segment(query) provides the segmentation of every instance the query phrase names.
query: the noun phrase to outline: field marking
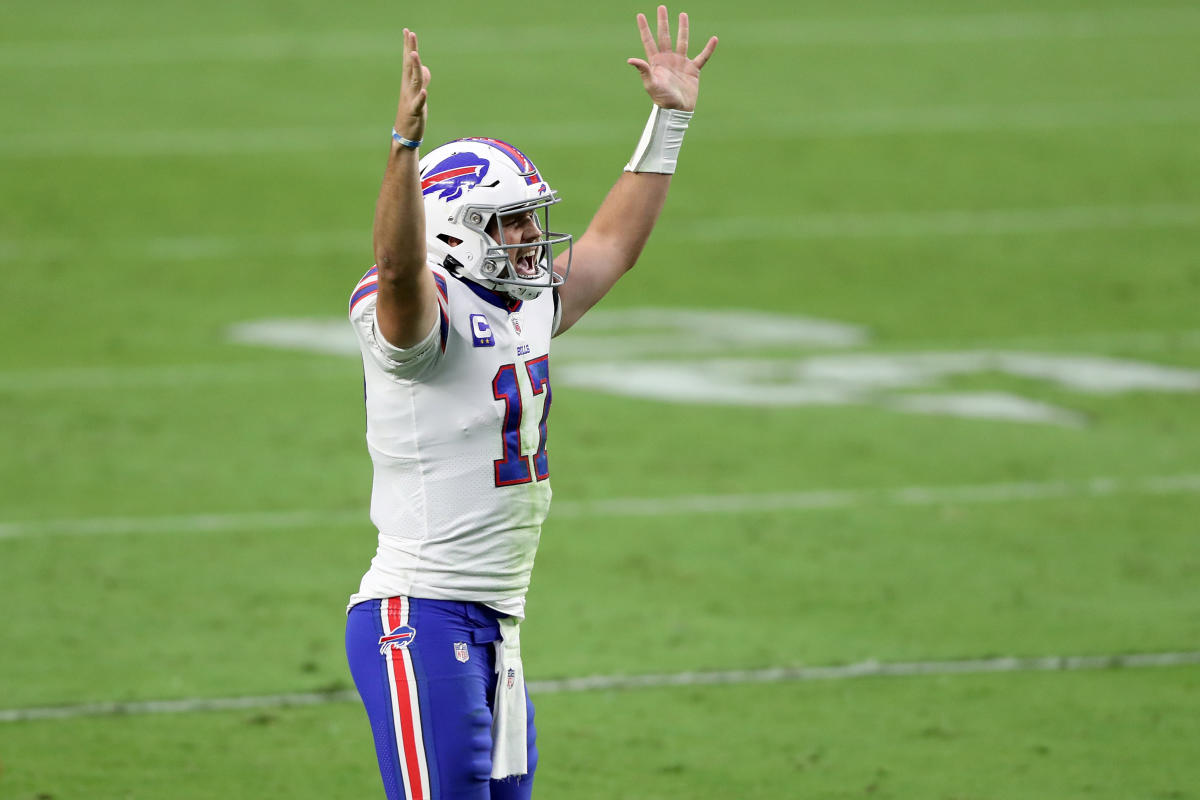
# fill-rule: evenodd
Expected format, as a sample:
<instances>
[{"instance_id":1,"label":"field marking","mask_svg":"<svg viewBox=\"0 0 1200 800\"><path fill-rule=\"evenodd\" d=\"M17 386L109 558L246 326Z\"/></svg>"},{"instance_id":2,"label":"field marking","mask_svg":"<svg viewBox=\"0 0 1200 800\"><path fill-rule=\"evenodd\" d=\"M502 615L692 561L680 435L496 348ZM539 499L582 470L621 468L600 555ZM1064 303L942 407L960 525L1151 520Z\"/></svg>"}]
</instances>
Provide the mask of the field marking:
<instances>
[{"instance_id":1,"label":"field marking","mask_svg":"<svg viewBox=\"0 0 1200 800\"><path fill-rule=\"evenodd\" d=\"M1051 101L1018 105L984 104L881 108L823 111L818 109L779 115L767 124L756 124L755 139L830 138L935 133L964 133L998 131L1048 131L1146 125L1172 125L1197 121L1200 108L1195 97L1163 99L1130 99L1095 101ZM733 138L740 132L740 141L745 141L744 129L722 129L706 135L715 138Z\"/></svg>"},{"instance_id":2,"label":"field marking","mask_svg":"<svg viewBox=\"0 0 1200 800\"><path fill-rule=\"evenodd\" d=\"M713 241L736 241L767 236L789 239L857 238L933 236L959 236L1057 233L1088 230L1184 228L1200 227L1200 203L1151 203L1119 205L1059 206L1028 208L934 209L915 211L892 211L807 213L799 211L783 216L724 217L665 225L658 235L662 238ZM271 235L240 235L230 234L163 236L80 242L65 236L45 239L0 239L0 263L26 263L63 258L86 246L89 252L161 262L180 262L260 255L305 257L359 253L364 264L371 260L367 231L329 231Z\"/></svg>"},{"instance_id":3,"label":"field marking","mask_svg":"<svg viewBox=\"0 0 1200 800\"><path fill-rule=\"evenodd\" d=\"M829 510L875 506L924 506L948 504L981 504L1126 495L1200 494L1200 473L1127 479L1100 477L1078 481L1011 482L955 486L918 486L872 489L839 489L781 492L691 495L651 498L623 498L588 501L557 501L552 507L549 519L609 517L651 517L696 514L731 514ZM0 541L51 536L87 536L147 533L164 534L286 530L359 524L366 529L370 524L365 507L359 510L223 513L159 516L104 517L0 522Z\"/></svg>"},{"instance_id":4,"label":"field marking","mask_svg":"<svg viewBox=\"0 0 1200 800\"><path fill-rule=\"evenodd\" d=\"M695 137L714 142L746 141L746 128L753 128L755 140L791 142L798 138L829 139L916 134L1048 131L1153 125L1176 125L1200 123L1200 98L1184 98L1087 101L1066 100L1017 105L953 105L821 110L816 109L724 124L719 119L696 131ZM60 130L0 134L0 158L57 158L69 148L76 157L245 156L380 149L378 130L368 126L306 126L261 128L138 130L91 130L84 141ZM569 141L574 148L621 142L628 138L630 127L626 121L610 118L559 123L551 127L534 125L525 121L497 122L497 126L508 138L549 148Z\"/></svg>"},{"instance_id":5,"label":"field marking","mask_svg":"<svg viewBox=\"0 0 1200 800\"><path fill-rule=\"evenodd\" d=\"M1200 15L1195 10L1167 7L1122 11L1018 11L856 18L792 18L746 22L726 19L716 31L728 47L773 44L828 46L928 45L1020 41L1044 39L1075 40L1145 36L1186 37L1200 29ZM83 67L209 62L246 63L375 59L396 55L395 33L361 30L185 36L10 42L0 46L0 68L69 69ZM581 48L606 49L631 43L632 20L588 24L588 36L579 37L577 29L562 25L536 25L509 30L466 26L451 29L432 26L420 30L427 47L439 52L453 42L454 48L485 53L507 52L504 43L518 36L539 42L538 52L579 52ZM703 19L694 23L703 28Z\"/></svg>"},{"instance_id":6,"label":"field marking","mask_svg":"<svg viewBox=\"0 0 1200 800\"><path fill-rule=\"evenodd\" d=\"M603 675L574 678L528 681L531 694L553 694L595 691L826 681L876 677L915 677L1035 672L1064 672L1156 668L1200 665L1200 651L1081 656L1009 657L932 661L884 662L869 660L846 665L779 667L774 668L625 675ZM69 705L0 709L0 723L56 720L98 716L127 716L296 707L358 702L358 695L353 689L327 692L287 693L254 696L92 703Z\"/></svg>"},{"instance_id":7,"label":"field marking","mask_svg":"<svg viewBox=\"0 0 1200 800\"><path fill-rule=\"evenodd\" d=\"M975 209L855 213L797 214L780 217L749 216L723 218L694 223L687 231L690 238L707 241L732 241L767 237L793 239L1000 235L1018 233L1054 233L1103 229L1145 229L1200 226L1200 204L1149 204L1137 206L1076 206L1018 209Z\"/></svg>"},{"instance_id":8,"label":"field marking","mask_svg":"<svg viewBox=\"0 0 1200 800\"><path fill-rule=\"evenodd\" d=\"M343 358L320 357L291 361L279 360L268 362L222 363L158 366L37 368L0 371L0 392L29 393L77 390L121 390L133 388L163 388L193 391L196 385L252 383L275 380L361 380L361 367Z\"/></svg>"},{"instance_id":9,"label":"field marking","mask_svg":"<svg viewBox=\"0 0 1200 800\"><path fill-rule=\"evenodd\" d=\"M343 381L361 376L359 366L343 357L305 351L294 351L288 358L260 361L139 366L39 367L0 370L0 393L19 394L84 390L88 391L142 389L194 390L195 386L205 386L276 381ZM1066 335L952 340L900 340L871 343L870 351L882 355L902 350L1012 349L1016 348L1151 351L1200 348L1200 328L1169 331L1100 331ZM563 343L564 354L557 359L563 364L573 361L567 352L572 346Z\"/></svg>"}]
</instances>

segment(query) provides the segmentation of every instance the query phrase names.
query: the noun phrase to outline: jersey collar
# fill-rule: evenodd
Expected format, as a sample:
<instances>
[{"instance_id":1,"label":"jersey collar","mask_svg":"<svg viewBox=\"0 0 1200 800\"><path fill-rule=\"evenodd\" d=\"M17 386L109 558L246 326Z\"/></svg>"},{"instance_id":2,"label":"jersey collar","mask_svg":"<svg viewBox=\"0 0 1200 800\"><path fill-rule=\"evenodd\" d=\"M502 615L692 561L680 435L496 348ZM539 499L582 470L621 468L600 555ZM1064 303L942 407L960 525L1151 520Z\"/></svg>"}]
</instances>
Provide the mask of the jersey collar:
<instances>
[{"instance_id":1,"label":"jersey collar","mask_svg":"<svg viewBox=\"0 0 1200 800\"><path fill-rule=\"evenodd\" d=\"M498 292L478 284L468 279L455 275L470 290L486 302L496 307L511 313L519 311L523 305L523 301Z\"/></svg>"}]
</instances>

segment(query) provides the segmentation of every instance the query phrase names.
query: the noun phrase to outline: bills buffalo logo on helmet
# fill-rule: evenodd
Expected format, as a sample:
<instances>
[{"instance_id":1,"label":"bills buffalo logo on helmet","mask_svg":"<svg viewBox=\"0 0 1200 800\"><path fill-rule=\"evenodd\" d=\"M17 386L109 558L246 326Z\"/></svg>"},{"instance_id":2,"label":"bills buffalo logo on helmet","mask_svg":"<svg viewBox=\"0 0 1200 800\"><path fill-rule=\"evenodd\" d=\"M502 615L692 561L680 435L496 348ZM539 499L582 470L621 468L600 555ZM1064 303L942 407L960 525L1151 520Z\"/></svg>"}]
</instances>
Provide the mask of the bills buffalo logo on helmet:
<instances>
[{"instance_id":1,"label":"bills buffalo logo on helmet","mask_svg":"<svg viewBox=\"0 0 1200 800\"><path fill-rule=\"evenodd\" d=\"M402 649L407 647L415 637L415 629L408 625L402 625L393 630L391 633L380 637L379 642L381 655L385 655L389 649Z\"/></svg>"},{"instance_id":2,"label":"bills buffalo logo on helmet","mask_svg":"<svg viewBox=\"0 0 1200 800\"><path fill-rule=\"evenodd\" d=\"M456 200L467 190L479 184L487 173L490 165L488 161L471 153L458 153L447 158L432 167L422 179L421 184L423 197L437 192L437 198L449 202Z\"/></svg>"}]
</instances>

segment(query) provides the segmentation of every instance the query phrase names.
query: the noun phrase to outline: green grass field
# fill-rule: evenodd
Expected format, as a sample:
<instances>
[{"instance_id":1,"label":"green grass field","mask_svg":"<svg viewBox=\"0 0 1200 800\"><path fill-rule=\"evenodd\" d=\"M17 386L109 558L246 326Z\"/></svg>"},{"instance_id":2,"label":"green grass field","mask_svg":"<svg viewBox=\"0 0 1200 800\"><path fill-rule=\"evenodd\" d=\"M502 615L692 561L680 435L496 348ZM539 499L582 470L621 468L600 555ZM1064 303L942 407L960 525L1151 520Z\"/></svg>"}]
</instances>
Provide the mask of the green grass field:
<instances>
[{"instance_id":1,"label":"green grass field","mask_svg":"<svg viewBox=\"0 0 1200 800\"><path fill-rule=\"evenodd\" d=\"M696 3L688 7L694 42L720 35L664 217L638 268L558 346L550 445L556 500L542 538L523 635L539 718L539 798L926 798L965 800L1200 798L1200 231L1200 8L1178 0L1141 7L1106 0ZM579 233L635 145L648 105L627 57L640 54L633 4L396 4L56 2L11 9L0 32L0 569L0 799L14 800L382 797L368 727L350 689L342 648L344 605L373 553L359 363L351 356L235 341L236 325L289 318L338 331L348 293L371 260L370 224L397 93L400 28L417 29L432 76L428 140L488 134L522 145L563 196L555 227ZM707 683L677 676L862 664L927 663L929 674ZM952 672L958 661L1167 653L1172 666ZM652 675L655 686L568 691L552 680ZM260 698L311 693L328 702L280 707ZM207 700L245 697L244 707L203 710ZM151 714L142 701L181 701Z\"/></svg>"}]
</instances>

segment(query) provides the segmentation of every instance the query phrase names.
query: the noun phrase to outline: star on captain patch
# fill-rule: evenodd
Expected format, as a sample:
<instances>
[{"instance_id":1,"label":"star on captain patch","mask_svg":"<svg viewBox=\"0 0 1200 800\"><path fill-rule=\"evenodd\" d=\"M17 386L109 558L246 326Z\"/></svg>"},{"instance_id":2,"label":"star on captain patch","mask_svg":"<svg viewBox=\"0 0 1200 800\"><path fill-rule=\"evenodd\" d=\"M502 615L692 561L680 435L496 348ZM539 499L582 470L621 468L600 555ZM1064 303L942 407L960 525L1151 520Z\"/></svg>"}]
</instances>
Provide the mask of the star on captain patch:
<instances>
[{"instance_id":1,"label":"star on captain patch","mask_svg":"<svg viewBox=\"0 0 1200 800\"><path fill-rule=\"evenodd\" d=\"M466 663L469 659L468 645L464 642L454 642L454 654L457 661L461 663Z\"/></svg>"}]
</instances>

